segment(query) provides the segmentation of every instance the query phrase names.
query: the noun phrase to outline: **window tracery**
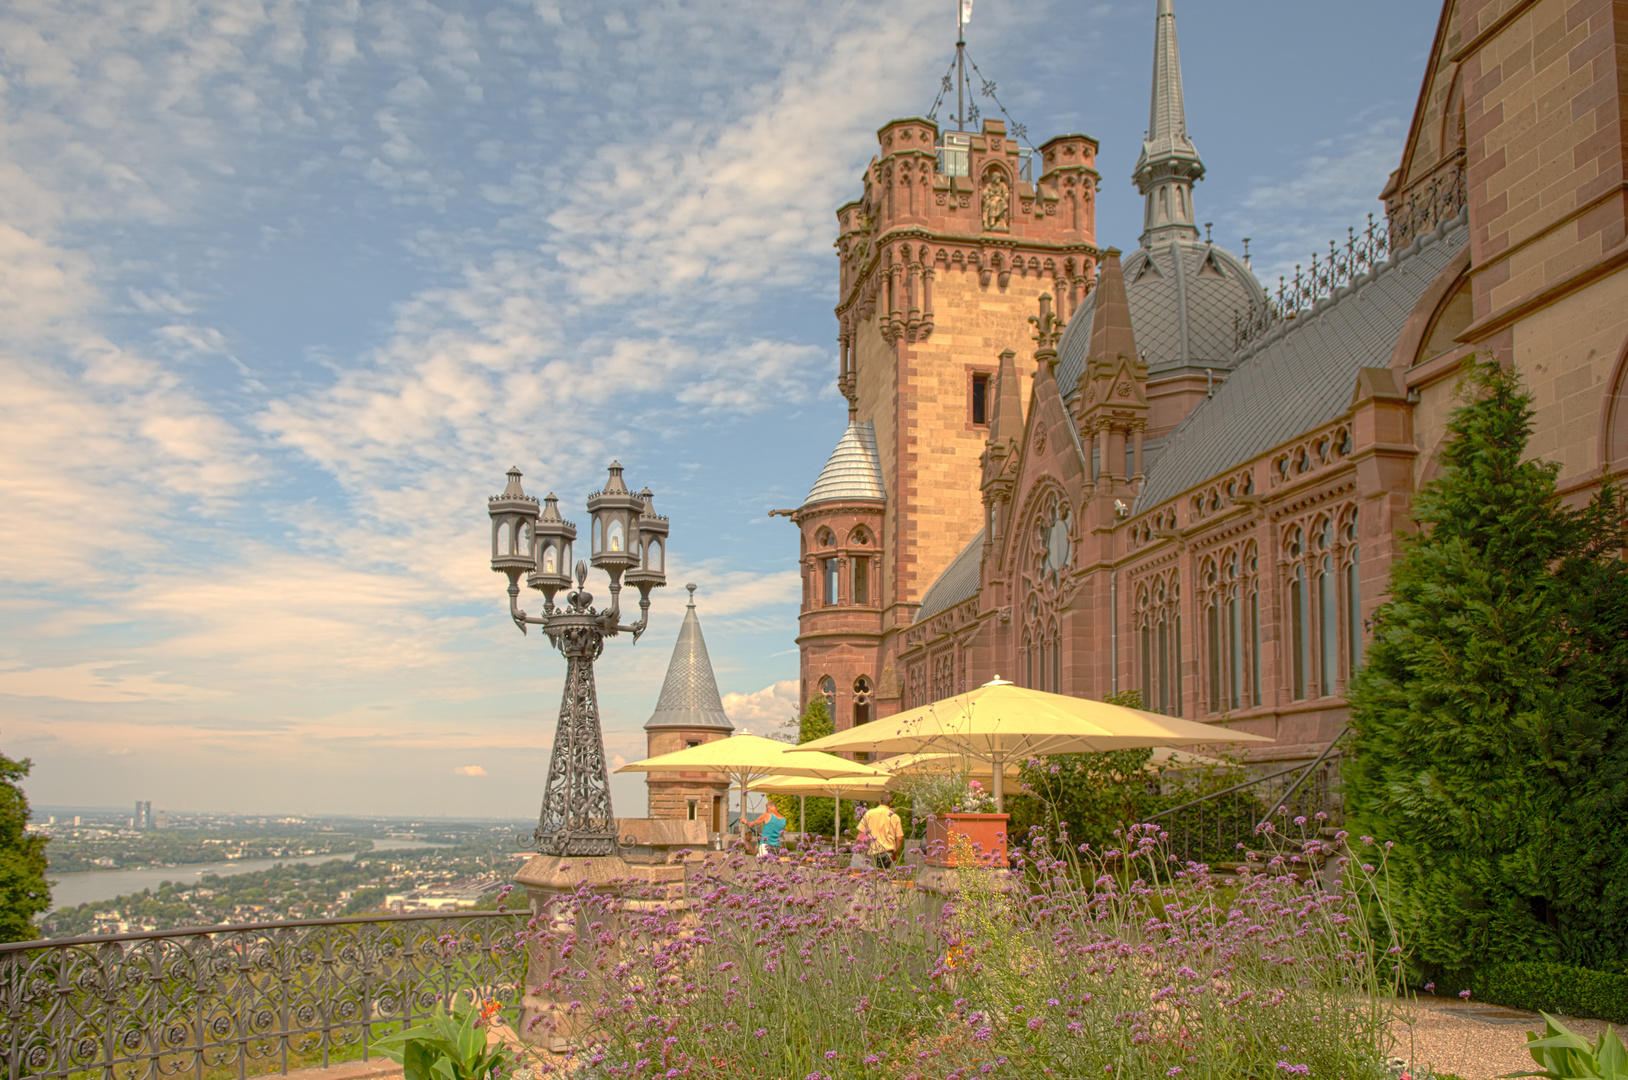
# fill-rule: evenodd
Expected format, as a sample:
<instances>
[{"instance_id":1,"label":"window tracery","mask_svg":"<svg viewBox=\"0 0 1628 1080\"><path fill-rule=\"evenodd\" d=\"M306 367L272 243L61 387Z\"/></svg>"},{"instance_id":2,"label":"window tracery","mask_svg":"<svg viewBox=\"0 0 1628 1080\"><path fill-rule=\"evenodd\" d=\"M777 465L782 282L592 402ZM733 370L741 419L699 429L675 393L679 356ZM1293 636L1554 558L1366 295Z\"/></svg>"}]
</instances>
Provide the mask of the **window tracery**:
<instances>
[{"instance_id":1,"label":"window tracery","mask_svg":"<svg viewBox=\"0 0 1628 1080\"><path fill-rule=\"evenodd\" d=\"M1360 551L1358 544L1358 509L1352 505L1317 511L1283 527L1281 560L1285 587L1284 621L1287 628L1287 688L1295 701L1341 694L1352 673L1361 665L1362 637Z\"/></svg>"},{"instance_id":2,"label":"window tracery","mask_svg":"<svg viewBox=\"0 0 1628 1080\"><path fill-rule=\"evenodd\" d=\"M931 660L932 668L931 701L938 701L953 695L954 691L953 666L953 652L946 650L934 655Z\"/></svg>"},{"instance_id":3,"label":"window tracery","mask_svg":"<svg viewBox=\"0 0 1628 1080\"><path fill-rule=\"evenodd\" d=\"M1205 699L1209 712L1218 713L1259 705L1260 637L1258 563L1252 542L1226 546L1220 552L1205 559L1201 567L1199 606L1203 616L1205 668Z\"/></svg>"},{"instance_id":4,"label":"window tracery","mask_svg":"<svg viewBox=\"0 0 1628 1080\"><path fill-rule=\"evenodd\" d=\"M1024 585L1023 630L1020 659L1024 686L1062 694L1066 679L1062 659L1060 617L1067 604L1069 574L1073 567L1075 521L1069 504L1060 488L1039 489L1033 497L1026 530L1018 535L1027 537L1017 565Z\"/></svg>"},{"instance_id":5,"label":"window tracery","mask_svg":"<svg viewBox=\"0 0 1628 1080\"><path fill-rule=\"evenodd\" d=\"M1139 641L1144 707L1168 715L1182 715L1180 582L1179 574L1173 571L1166 574L1160 574L1137 586L1135 597L1135 628Z\"/></svg>"}]
</instances>

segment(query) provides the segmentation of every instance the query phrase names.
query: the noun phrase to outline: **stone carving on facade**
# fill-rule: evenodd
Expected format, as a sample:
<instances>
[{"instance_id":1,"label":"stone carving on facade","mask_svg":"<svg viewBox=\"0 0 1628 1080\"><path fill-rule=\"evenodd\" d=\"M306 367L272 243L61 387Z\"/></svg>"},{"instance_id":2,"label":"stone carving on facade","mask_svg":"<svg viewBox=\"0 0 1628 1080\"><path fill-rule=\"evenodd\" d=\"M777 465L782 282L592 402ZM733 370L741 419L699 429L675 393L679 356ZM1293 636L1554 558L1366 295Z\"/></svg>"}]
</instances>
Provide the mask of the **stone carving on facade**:
<instances>
[{"instance_id":1,"label":"stone carving on facade","mask_svg":"<svg viewBox=\"0 0 1628 1080\"><path fill-rule=\"evenodd\" d=\"M982 188L981 200L984 231L1003 231L1009 228L1010 210L1010 190L1004 175L997 170L991 170L985 177Z\"/></svg>"}]
</instances>

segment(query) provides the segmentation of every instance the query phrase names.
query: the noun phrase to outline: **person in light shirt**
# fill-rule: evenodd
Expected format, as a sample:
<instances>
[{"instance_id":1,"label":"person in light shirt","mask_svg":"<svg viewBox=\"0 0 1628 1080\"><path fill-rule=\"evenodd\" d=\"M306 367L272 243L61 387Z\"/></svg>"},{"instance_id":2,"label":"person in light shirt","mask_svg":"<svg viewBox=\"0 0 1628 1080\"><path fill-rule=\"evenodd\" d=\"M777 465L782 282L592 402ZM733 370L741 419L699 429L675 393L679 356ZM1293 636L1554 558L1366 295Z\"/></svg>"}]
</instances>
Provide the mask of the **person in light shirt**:
<instances>
[{"instance_id":1,"label":"person in light shirt","mask_svg":"<svg viewBox=\"0 0 1628 1080\"><path fill-rule=\"evenodd\" d=\"M904 832L900 818L890 807L894 797L888 792L883 792L879 798L879 804L867 812L858 825L858 835L867 841L867 852L874 866L884 870L890 868L900 855L904 842Z\"/></svg>"}]
</instances>

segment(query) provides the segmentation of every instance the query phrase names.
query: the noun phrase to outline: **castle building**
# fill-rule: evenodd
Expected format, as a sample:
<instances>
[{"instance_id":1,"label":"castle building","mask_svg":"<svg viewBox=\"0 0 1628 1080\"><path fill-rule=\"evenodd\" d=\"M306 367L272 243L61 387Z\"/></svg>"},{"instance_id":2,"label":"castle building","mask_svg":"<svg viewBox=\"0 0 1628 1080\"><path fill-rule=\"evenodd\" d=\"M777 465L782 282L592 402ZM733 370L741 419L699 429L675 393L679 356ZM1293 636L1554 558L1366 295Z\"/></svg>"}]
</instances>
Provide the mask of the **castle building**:
<instances>
[{"instance_id":1,"label":"castle building","mask_svg":"<svg viewBox=\"0 0 1628 1080\"><path fill-rule=\"evenodd\" d=\"M653 757L728 737L734 729L724 710L695 607L695 584L687 585L690 597L655 710L643 727L647 733L647 757ZM723 833L727 819L728 778L723 775L697 771L646 773L648 818L705 822L712 833Z\"/></svg>"},{"instance_id":2,"label":"castle building","mask_svg":"<svg viewBox=\"0 0 1628 1080\"><path fill-rule=\"evenodd\" d=\"M954 694L1000 675L1045 690L1098 698L1135 687L1151 709L1267 734L1277 741L1256 755L1282 761L1321 754L1347 723L1346 688L1362 654L1416 490L1434 476L1459 369L1469 356L1491 357L1518 371L1536 400L1531 454L1559 462L1566 496L1582 499L1628 463L1628 173L1628 20L1611 0L1445 0L1401 162L1380 194L1386 221L1352 234L1294 283L1268 295L1243 260L1201 236L1193 197L1205 167L1186 126L1173 0L1157 0L1150 123L1133 179L1144 203L1144 230L1129 255L1096 243L1094 140L1060 135L1039 147L1040 175L1031 183L1004 124L986 121L976 134L908 118L884 125L858 201L838 208L840 370L850 423L804 503L794 511L804 585L799 630L803 700L824 694L840 729Z\"/></svg>"}]
</instances>

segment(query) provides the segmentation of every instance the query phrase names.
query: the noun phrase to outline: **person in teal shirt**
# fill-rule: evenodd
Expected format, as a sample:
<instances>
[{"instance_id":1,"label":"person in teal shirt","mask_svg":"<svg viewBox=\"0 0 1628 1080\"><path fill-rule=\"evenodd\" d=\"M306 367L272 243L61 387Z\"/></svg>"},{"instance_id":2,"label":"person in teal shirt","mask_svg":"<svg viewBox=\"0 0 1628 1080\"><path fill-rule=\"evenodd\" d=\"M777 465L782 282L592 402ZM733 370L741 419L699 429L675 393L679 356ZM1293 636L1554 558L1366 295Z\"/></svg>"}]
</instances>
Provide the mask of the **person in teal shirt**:
<instances>
[{"instance_id":1,"label":"person in teal shirt","mask_svg":"<svg viewBox=\"0 0 1628 1080\"><path fill-rule=\"evenodd\" d=\"M752 827L761 827L759 844L757 853L760 857L779 856L781 848L781 838L788 821L780 815L771 801L762 815L748 823Z\"/></svg>"}]
</instances>

